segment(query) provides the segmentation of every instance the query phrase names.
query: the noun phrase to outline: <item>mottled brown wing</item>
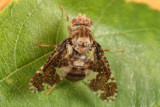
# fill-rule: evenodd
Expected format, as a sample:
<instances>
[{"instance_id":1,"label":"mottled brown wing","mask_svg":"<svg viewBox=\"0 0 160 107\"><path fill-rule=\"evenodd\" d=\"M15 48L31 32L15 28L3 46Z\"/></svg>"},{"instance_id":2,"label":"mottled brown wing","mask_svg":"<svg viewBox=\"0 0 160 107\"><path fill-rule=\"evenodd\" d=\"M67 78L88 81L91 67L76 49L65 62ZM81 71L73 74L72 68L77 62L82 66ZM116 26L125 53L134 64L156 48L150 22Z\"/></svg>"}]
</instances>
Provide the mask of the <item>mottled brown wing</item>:
<instances>
[{"instance_id":1,"label":"mottled brown wing","mask_svg":"<svg viewBox=\"0 0 160 107\"><path fill-rule=\"evenodd\" d=\"M101 47L97 42L94 42L95 47L94 54L93 53L94 60L90 62L90 64L89 69L93 71L92 73L93 73L91 78L89 82L89 85L90 89L94 91L101 99L106 101L109 102L115 101L115 98L116 100L118 94L118 90L117 86L116 81L113 76L111 71L110 70L109 64L107 59L102 48Z\"/></svg>"},{"instance_id":2,"label":"mottled brown wing","mask_svg":"<svg viewBox=\"0 0 160 107\"><path fill-rule=\"evenodd\" d=\"M30 81L29 86L30 91L33 93L39 92L49 88L56 84L60 81L60 77L56 72L57 68L59 68L63 64L62 62L64 61L62 61L66 53L66 45L69 40L69 39L70 38L66 39L59 44L51 54L48 59L46 63L37 71Z\"/></svg>"}]
</instances>

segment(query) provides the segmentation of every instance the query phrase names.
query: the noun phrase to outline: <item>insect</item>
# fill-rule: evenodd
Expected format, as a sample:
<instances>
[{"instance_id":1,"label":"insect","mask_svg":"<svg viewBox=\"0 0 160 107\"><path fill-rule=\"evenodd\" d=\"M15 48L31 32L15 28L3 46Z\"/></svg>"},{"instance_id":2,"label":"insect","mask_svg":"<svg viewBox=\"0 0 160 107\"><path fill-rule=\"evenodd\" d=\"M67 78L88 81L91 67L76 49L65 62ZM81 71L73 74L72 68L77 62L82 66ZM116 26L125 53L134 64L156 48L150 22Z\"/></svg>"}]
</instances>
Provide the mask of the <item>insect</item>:
<instances>
[{"instance_id":1,"label":"insect","mask_svg":"<svg viewBox=\"0 0 160 107\"><path fill-rule=\"evenodd\" d=\"M115 101L116 97L117 99L118 91L116 81L114 78L110 69L108 61L104 53L104 51L110 51L108 50L103 50L99 43L98 43L94 40L91 28L93 25L93 23L85 14L83 15L80 14L72 20L72 24L73 28L72 29L69 23L69 18L66 11L61 6L62 12L64 11L67 17L67 26L69 33L69 37L61 42L54 50L51 54L46 62L35 74L30 81L29 86L30 91L33 93L40 92L46 89L51 89L46 93L48 94L56 85L57 84L65 78L66 79L75 82L83 79L86 78L88 79L88 83L87 83L90 89L96 93L101 99L106 101L109 102ZM37 45L41 46L45 46L46 45L42 45L37 43Z\"/></svg>"}]
</instances>

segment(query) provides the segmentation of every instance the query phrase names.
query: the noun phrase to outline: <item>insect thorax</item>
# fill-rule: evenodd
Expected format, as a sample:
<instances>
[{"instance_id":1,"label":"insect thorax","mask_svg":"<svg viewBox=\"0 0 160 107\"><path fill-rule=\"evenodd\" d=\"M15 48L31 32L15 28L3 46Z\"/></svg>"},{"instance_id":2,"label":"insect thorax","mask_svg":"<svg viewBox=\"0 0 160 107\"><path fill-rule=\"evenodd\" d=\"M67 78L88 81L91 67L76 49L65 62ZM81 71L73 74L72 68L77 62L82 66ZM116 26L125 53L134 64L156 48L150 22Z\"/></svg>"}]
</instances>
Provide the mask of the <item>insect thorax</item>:
<instances>
[{"instance_id":1,"label":"insect thorax","mask_svg":"<svg viewBox=\"0 0 160 107\"><path fill-rule=\"evenodd\" d=\"M92 31L90 27L89 26L81 25L77 25L73 27L73 30L71 36L70 34L73 49L75 50L80 54L84 54L88 52L90 49L91 51L91 48L93 44L93 40Z\"/></svg>"}]
</instances>

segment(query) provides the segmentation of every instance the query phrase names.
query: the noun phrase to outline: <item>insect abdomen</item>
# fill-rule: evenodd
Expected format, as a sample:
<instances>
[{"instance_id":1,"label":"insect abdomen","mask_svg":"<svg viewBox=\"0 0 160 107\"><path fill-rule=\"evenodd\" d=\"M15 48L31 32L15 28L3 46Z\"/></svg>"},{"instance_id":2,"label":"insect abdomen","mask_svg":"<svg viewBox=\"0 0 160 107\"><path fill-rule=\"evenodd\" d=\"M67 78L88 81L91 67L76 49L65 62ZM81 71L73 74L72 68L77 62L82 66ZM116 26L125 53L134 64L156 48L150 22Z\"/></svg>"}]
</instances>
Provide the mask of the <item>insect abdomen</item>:
<instances>
[{"instance_id":1,"label":"insect abdomen","mask_svg":"<svg viewBox=\"0 0 160 107\"><path fill-rule=\"evenodd\" d=\"M66 78L67 79L74 82L77 81L84 79L86 76L84 71L84 67L73 67L70 72L67 73Z\"/></svg>"}]
</instances>

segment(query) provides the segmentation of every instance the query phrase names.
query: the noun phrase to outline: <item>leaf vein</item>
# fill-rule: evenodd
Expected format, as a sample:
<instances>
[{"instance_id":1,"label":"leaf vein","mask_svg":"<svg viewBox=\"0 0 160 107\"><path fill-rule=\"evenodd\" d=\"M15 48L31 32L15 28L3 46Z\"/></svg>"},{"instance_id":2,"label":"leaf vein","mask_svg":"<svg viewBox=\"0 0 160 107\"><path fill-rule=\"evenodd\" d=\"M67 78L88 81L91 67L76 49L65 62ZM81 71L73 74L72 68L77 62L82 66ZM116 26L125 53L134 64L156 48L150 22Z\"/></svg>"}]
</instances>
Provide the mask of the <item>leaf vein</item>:
<instances>
[{"instance_id":1,"label":"leaf vein","mask_svg":"<svg viewBox=\"0 0 160 107\"><path fill-rule=\"evenodd\" d=\"M50 55L52 51L48 53L47 53L40 57L32 61L27 64L20 67L21 68L17 68L12 72L10 73L5 77L0 80L0 83L5 80L7 79L11 76L18 71L23 69L24 68L28 66L41 59L49 55L49 53Z\"/></svg>"},{"instance_id":2,"label":"leaf vein","mask_svg":"<svg viewBox=\"0 0 160 107\"><path fill-rule=\"evenodd\" d=\"M142 29L135 29L121 32L115 32L101 35L95 37L101 37L110 35L111 36L112 35L125 34L136 32L147 31L155 30L155 31L159 29L153 28L144 28Z\"/></svg>"},{"instance_id":3,"label":"leaf vein","mask_svg":"<svg viewBox=\"0 0 160 107\"><path fill-rule=\"evenodd\" d=\"M17 36L15 45L14 50L14 61L16 69L17 69L16 54L17 46L17 45L19 38L23 25L23 23L20 28L19 32Z\"/></svg>"},{"instance_id":4,"label":"leaf vein","mask_svg":"<svg viewBox=\"0 0 160 107\"><path fill-rule=\"evenodd\" d=\"M21 24L20 29L17 36L14 49L14 63L17 70L17 68L16 55L17 46L20 34L21 34L21 31L23 27L26 22L32 15L35 9L34 7L31 12L31 15L27 17L25 21Z\"/></svg>"}]
</instances>

